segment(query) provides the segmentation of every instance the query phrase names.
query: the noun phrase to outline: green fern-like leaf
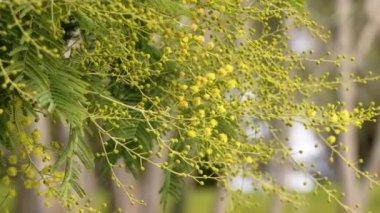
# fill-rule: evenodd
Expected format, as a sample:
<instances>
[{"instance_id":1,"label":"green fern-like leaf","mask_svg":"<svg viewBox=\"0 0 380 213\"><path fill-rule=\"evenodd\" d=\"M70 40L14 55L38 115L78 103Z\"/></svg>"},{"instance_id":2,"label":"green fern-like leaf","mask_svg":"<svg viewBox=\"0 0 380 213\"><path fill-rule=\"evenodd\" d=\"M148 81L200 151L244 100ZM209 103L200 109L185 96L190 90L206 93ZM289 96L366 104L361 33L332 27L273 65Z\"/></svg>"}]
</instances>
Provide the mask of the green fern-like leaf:
<instances>
[{"instance_id":1,"label":"green fern-like leaf","mask_svg":"<svg viewBox=\"0 0 380 213\"><path fill-rule=\"evenodd\" d=\"M190 12L185 8L179 2L171 0L149 0L148 2L154 7L161 11L175 15L182 15L187 14Z\"/></svg>"},{"instance_id":2,"label":"green fern-like leaf","mask_svg":"<svg viewBox=\"0 0 380 213\"><path fill-rule=\"evenodd\" d=\"M166 209L168 202L169 198L172 197L178 201L180 198L182 193L182 189L184 182L183 178L169 171L165 171L164 173L164 177L163 184L159 192L161 196L160 201L161 204L164 210Z\"/></svg>"},{"instance_id":3,"label":"green fern-like leaf","mask_svg":"<svg viewBox=\"0 0 380 213\"><path fill-rule=\"evenodd\" d=\"M90 150L91 150L86 143L84 139L83 130L78 127L71 127L70 131L70 135L69 142L63 153L59 157L55 164L53 165L52 170L55 171L65 163L66 163L65 168L65 175L63 181L61 185L61 191L62 195L66 196L71 186L76 191L78 195L82 197L85 195L83 190L80 186L78 182L79 172L80 174L79 166L74 160L74 156L77 156L83 165L88 169L93 168L94 166L94 161L93 156Z\"/></svg>"}]
</instances>

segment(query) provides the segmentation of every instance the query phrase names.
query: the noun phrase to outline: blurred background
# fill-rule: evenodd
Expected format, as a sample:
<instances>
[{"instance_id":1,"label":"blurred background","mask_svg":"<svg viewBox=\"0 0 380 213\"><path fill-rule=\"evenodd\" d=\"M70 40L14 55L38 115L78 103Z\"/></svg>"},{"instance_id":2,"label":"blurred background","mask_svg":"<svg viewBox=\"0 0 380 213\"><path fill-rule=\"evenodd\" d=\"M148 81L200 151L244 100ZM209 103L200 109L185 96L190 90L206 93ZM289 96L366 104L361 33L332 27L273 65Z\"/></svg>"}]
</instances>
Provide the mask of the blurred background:
<instances>
[{"instance_id":1,"label":"blurred background","mask_svg":"<svg viewBox=\"0 0 380 213\"><path fill-rule=\"evenodd\" d=\"M230 186L236 191L227 193L214 182L210 181L203 187L191 181L185 181L180 201L172 199L164 211L160 204L159 191L162 183L163 175L160 169L147 165L146 170L140 178L136 181L122 169L117 170L119 178L134 187L133 191L136 197L145 200L148 206L138 205L132 206L123 191L100 175L100 169L92 174L84 174L80 177L84 187L88 192L92 200L84 200L102 212L113 212L150 213L156 212L189 213L206 213L210 212L219 213L226 212L230 207L229 198L233 199L235 212L254 212L263 213L298 212L307 213L320 212L330 213L342 211L337 202L330 201L329 196L322 192L314 194L315 185L307 172L295 170L288 166L269 165L262 169L270 172L278 181L289 189L300 192L300 199L304 199L308 204L296 210L292 205L280 202L276 196L269 195L253 187L252 180L242 176L231 179ZM372 70L375 75L380 74L380 0L319 0L306 2L306 7L311 17L331 31L331 37L327 45L313 38L307 30L302 28L290 30L291 39L289 45L294 51L299 52L314 50L316 55L323 55L330 51L334 53L356 58L355 63L344 63L340 68L310 65L306 68L317 75L326 71L352 73L362 76ZM364 179L356 179L355 174L343 163L338 161L330 162L330 153L317 138L314 132L304 129L302 125L294 124L291 128L287 129L285 137L289 138L289 145L294 151L293 158L297 161L305 164L316 163L315 171L319 170L333 181L335 186L346 194L342 201L359 212L380 212L380 189L375 187L371 192L369 183ZM377 173L380 169L380 122L367 123L359 130L350 129L348 133L341 134L339 140L351 148L345 156L353 162L359 162L361 158L365 162L359 166L362 169ZM346 102L346 106L350 111L359 101L367 105L371 100L380 103L380 83L375 81L359 85L348 83L343 87L350 87L349 91L344 90L328 93L323 93L314 100L319 103L335 102L339 100ZM24 189L20 186L15 199L3 201L2 205L8 206L11 212L23 213L36 212L50 212L57 213L65 211L53 203L49 208L44 207L45 200L36 195L33 191ZM42 117L36 125L41 129L45 129L44 142L53 140L66 141L67 129L64 125L51 123L48 119ZM0 196L7 191L8 186L0 185ZM263 125L261 134L267 134Z\"/></svg>"}]
</instances>

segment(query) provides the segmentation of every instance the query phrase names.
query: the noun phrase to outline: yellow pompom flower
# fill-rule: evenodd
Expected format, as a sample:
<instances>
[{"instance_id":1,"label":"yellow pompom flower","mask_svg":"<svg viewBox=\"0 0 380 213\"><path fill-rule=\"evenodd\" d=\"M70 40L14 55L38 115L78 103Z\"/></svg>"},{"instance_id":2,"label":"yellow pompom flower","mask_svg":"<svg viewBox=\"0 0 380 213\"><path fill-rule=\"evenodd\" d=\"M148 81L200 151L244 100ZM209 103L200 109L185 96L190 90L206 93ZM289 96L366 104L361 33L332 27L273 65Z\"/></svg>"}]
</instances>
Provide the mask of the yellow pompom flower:
<instances>
[{"instance_id":1,"label":"yellow pompom flower","mask_svg":"<svg viewBox=\"0 0 380 213\"><path fill-rule=\"evenodd\" d=\"M31 189L33 186L33 181L31 180L25 180L24 183L24 187L27 189Z\"/></svg>"},{"instance_id":2,"label":"yellow pompom flower","mask_svg":"<svg viewBox=\"0 0 380 213\"><path fill-rule=\"evenodd\" d=\"M210 99L210 95L208 94L206 94L202 97L206 100L209 100Z\"/></svg>"},{"instance_id":3,"label":"yellow pompom flower","mask_svg":"<svg viewBox=\"0 0 380 213\"><path fill-rule=\"evenodd\" d=\"M33 140L37 141L40 140L41 136L41 132L38 130L34 130L32 134L32 136Z\"/></svg>"},{"instance_id":4,"label":"yellow pompom flower","mask_svg":"<svg viewBox=\"0 0 380 213\"><path fill-rule=\"evenodd\" d=\"M221 67L218 71L218 74L223 77L223 76L227 75L227 73L226 69L222 68Z\"/></svg>"},{"instance_id":5,"label":"yellow pompom flower","mask_svg":"<svg viewBox=\"0 0 380 213\"><path fill-rule=\"evenodd\" d=\"M226 69L227 73L229 73L233 72L234 68L232 65L228 64L225 66L225 71Z\"/></svg>"},{"instance_id":6,"label":"yellow pompom flower","mask_svg":"<svg viewBox=\"0 0 380 213\"><path fill-rule=\"evenodd\" d=\"M184 109L188 108L188 102L186 101L180 101L178 104L179 108Z\"/></svg>"},{"instance_id":7,"label":"yellow pompom flower","mask_svg":"<svg viewBox=\"0 0 380 213\"><path fill-rule=\"evenodd\" d=\"M338 117L334 112L330 117L330 122L333 122L334 123L338 121Z\"/></svg>"},{"instance_id":8,"label":"yellow pompom flower","mask_svg":"<svg viewBox=\"0 0 380 213\"><path fill-rule=\"evenodd\" d=\"M334 136L330 136L327 138L327 142L330 144L334 144L336 141L336 137Z\"/></svg>"},{"instance_id":9,"label":"yellow pompom flower","mask_svg":"<svg viewBox=\"0 0 380 213\"><path fill-rule=\"evenodd\" d=\"M233 79L232 80L228 80L226 86L227 84L227 88L230 89L235 88L237 85L237 81Z\"/></svg>"},{"instance_id":10,"label":"yellow pompom flower","mask_svg":"<svg viewBox=\"0 0 380 213\"><path fill-rule=\"evenodd\" d=\"M10 176L5 176L1 179L1 183L5 185L9 185L11 181L9 177Z\"/></svg>"},{"instance_id":11,"label":"yellow pompom flower","mask_svg":"<svg viewBox=\"0 0 380 213\"><path fill-rule=\"evenodd\" d=\"M218 113L223 114L226 112L226 108L225 110L224 106L220 105L216 107L218 108L217 109Z\"/></svg>"},{"instance_id":12,"label":"yellow pompom flower","mask_svg":"<svg viewBox=\"0 0 380 213\"><path fill-rule=\"evenodd\" d=\"M16 155L10 155L8 158L8 160L9 164L13 165L17 164L18 159Z\"/></svg>"},{"instance_id":13,"label":"yellow pompom flower","mask_svg":"<svg viewBox=\"0 0 380 213\"><path fill-rule=\"evenodd\" d=\"M205 116L205 110L202 109L197 112L199 112L199 116L200 118L204 118Z\"/></svg>"},{"instance_id":14,"label":"yellow pompom flower","mask_svg":"<svg viewBox=\"0 0 380 213\"><path fill-rule=\"evenodd\" d=\"M213 49L215 46L214 42L209 42L207 46L209 49Z\"/></svg>"},{"instance_id":15,"label":"yellow pompom flower","mask_svg":"<svg viewBox=\"0 0 380 213\"><path fill-rule=\"evenodd\" d=\"M207 73L206 76L207 79L211 81L215 80L216 78L216 77L215 73Z\"/></svg>"},{"instance_id":16,"label":"yellow pompom flower","mask_svg":"<svg viewBox=\"0 0 380 213\"><path fill-rule=\"evenodd\" d=\"M211 95L216 98L220 98L221 97L220 94L220 90L216 88L214 88L213 90L212 88Z\"/></svg>"},{"instance_id":17,"label":"yellow pompom flower","mask_svg":"<svg viewBox=\"0 0 380 213\"><path fill-rule=\"evenodd\" d=\"M43 155L44 151L43 153L43 147L39 146L36 146L36 148L35 146L32 152L32 153L35 157L39 157Z\"/></svg>"},{"instance_id":18,"label":"yellow pompom flower","mask_svg":"<svg viewBox=\"0 0 380 213\"><path fill-rule=\"evenodd\" d=\"M228 136L226 134L222 133L218 135L218 136L221 142L222 141L223 143L227 143L228 141Z\"/></svg>"},{"instance_id":19,"label":"yellow pompom flower","mask_svg":"<svg viewBox=\"0 0 380 213\"><path fill-rule=\"evenodd\" d=\"M197 25L193 23L191 26L191 28L194 32L195 31L198 29L198 25Z\"/></svg>"},{"instance_id":20,"label":"yellow pompom flower","mask_svg":"<svg viewBox=\"0 0 380 213\"><path fill-rule=\"evenodd\" d=\"M208 155L211 155L213 152L214 151L210 148L209 147L206 151L207 156Z\"/></svg>"},{"instance_id":21,"label":"yellow pompom flower","mask_svg":"<svg viewBox=\"0 0 380 213\"><path fill-rule=\"evenodd\" d=\"M194 85L190 87L190 89L193 95L194 94L195 94L199 92L200 90L198 86Z\"/></svg>"},{"instance_id":22,"label":"yellow pompom flower","mask_svg":"<svg viewBox=\"0 0 380 213\"><path fill-rule=\"evenodd\" d=\"M7 170L7 175L11 177L15 177L16 176L18 172L16 167L9 167Z\"/></svg>"},{"instance_id":23,"label":"yellow pompom flower","mask_svg":"<svg viewBox=\"0 0 380 213\"><path fill-rule=\"evenodd\" d=\"M212 129L207 127L206 127L203 132L204 136L207 137L211 136L212 134Z\"/></svg>"},{"instance_id":24,"label":"yellow pompom flower","mask_svg":"<svg viewBox=\"0 0 380 213\"><path fill-rule=\"evenodd\" d=\"M195 96L194 101L195 106L197 106L201 105L202 102L200 97L196 97Z\"/></svg>"},{"instance_id":25,"label":"yellow pompom flower","mask_svg":"<svg viewBox=\"0 0 380 213\"><path fill-rule=\"evenodd\" d=\"M202 36L195 36L194 38L198 43L203 44L205 42L205 38Z\"/></svg>"},{"instance_id":26,"label":"yellow pompom flower","mask_svg":"<svg viewBox=\"0 0 380 213\"><path fill-rule=\"evenodd\" d=\"M218 123L215 119L211 119L213 120L210 120L210 126L214 128L215 127L219 124Z\"/></svg>"},{"instance_id":27,"label":"yellow pompom flower","mask_svg":"<svg viewBox=\"0 0 380 213\"><path fill-rule=\"evenodd\" d=\"M180 90L184 91L188 89L188 86L186 85L180 85Z\"/></svg>"},{"instance_id":28,"label":"yellow pompom flower","mask_svg":"<svg viewBox=\"0 0 380 213\"><path fill-rule=\"evenodd\" d=\"M15 189L11 189L8 193L8 195L11 199L12 198L16 197L16 193L17 194Z\"/></svg>"},{"instance_id":29,"label":"yellow pompom flower","mask_svg":"<svg viewBox=\"0 0 380 213\"><path fill-rule=\"evenodd\" d=\"M350 117L350 112L349 114L348 110L343 110L340 112L340 116L343 122L344 121L348 121Z\"/></svg>"},{"instance_id":30,"label":"yellow pompom flower","mask_svg":"<svg viewBox=\"0 0 380 213\"><path fill-rule=\"evenodd\" d=\"M197 136L197 135L196 131L193 130L189 130L187 133L187 135L191 138L193 138Z\"/></svg>"},{"instance_id":31,"label":"yellow pompom flower","mask_svg":"<svg viewBox=\"0 0 380 213\"><path fill-rule=\"evenodd\" d=\"M28 178L33 178L36 174L35 170L31 167L29 166L25 171L24 170L25 174Z\"/></svg>"},{"instance_id":32,"label":"yellow pompom flower","mask_svg":"<svg viewBox=\"0 0 380 213\"><path fill-rule=\"evenodd\" d=\"M245 162L249 164L253 163L253 161L252 157L249 156L245 158Z\"/></svg>"}]
</instances>

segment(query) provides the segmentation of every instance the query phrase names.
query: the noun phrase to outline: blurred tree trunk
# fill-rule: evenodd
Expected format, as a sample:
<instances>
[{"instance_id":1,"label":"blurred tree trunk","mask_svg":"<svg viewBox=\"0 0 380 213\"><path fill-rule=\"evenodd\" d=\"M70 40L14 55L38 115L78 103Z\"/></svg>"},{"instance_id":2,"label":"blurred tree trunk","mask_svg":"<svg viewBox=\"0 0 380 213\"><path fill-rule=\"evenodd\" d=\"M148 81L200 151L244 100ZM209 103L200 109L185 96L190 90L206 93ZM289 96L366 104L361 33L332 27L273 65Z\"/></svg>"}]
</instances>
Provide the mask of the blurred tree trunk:
<instances>
[{"instance_id":1,"label":"blurred tree trunk","mask_svg":"<svg viewBox=\"0 0 380 213\"><path fill-rule=\"evenodd\" d=\"M338 39L337 52L350 55L355 54L357 57L357 64L351 64L344 63L342 67L344 74L344 87L340 90L339 95L340 100L346 103L346 109L351 110L355 107L357 93L359 93L358 89L355 84L349 82L349 75L357 70L362 71L367 57L372 48L380 29L380 13L378 13L380 6L380 1L366 0L364 3L365 13L367 20L362 29L357 40L354 40L354 29L353 0L337 0L336 9L338 20L337 27ZM369 182L367 178L360 182L355 179L355 172L347 166L347 162L341 162L340 170L343 190L345 193L344 202L354 209L356 203L360 204L360 208L355 211L360 212L364 212L367 206L367 202L369 195ZM349 125L348 132L341 135L341 139L350 150L344 156L351 162L358 162L359 147L358 134L357 130ZM377 130L374 141L365 169L371 172L377 172L380 162L380 121L377 125ZM348 92L345 88L349 88Z\"/></svg>"},{"instance_id":2,"label":"blurred tree trunk","mask_svg":"<svg viewBox=\"0 0 380 213\"><path fill-rule=\"evenodd\" d=\"M115 186L117 185L113 182L112 181L111 188L111 194L110 198L111 202L111 211L116 213L119 208L122 209L122 212L129 213L137 213L141 212L140 209L141 208L140 204L131 205L131 203L122 188ZM140 187L139 183L135 180L133 176L124 169L126 168L116 168L115 166L114 171L115 173L122 183L126 185L132 185L134 189L129 191L137 198L141 197L139 192L140 188Z\"/></svg>"},{"instance_id":3,"label":"blurred tree trunk","mask_svg":"<svg viewBox=\"0 0 380 213\"><path fill-rule=\"evenodd\" d=\"M286 174L286 167L285 165L281 165L277 162L271 162L269 166L269 171L271 175L277 182L276 182L278 186L283 186ZM276 194L271 197L271 199L269 209L269 213L281 213L283 209L283 206L279 196Z\"/></svg>"},{"instance_id":4,"label":"blurred tree trunk","mask_svg":"<svg viewBox=\"0 0 380 213\"><path fill-rule=\"evenodd\" d=\"M269 163L268 168L269 172L271 175L276 181L277 186L282 187L285 183L285 179L288 171L287 170L288 162L284 161L282 165L278 160L273 160ZM269 208L269 212L272 213L279 213L283 212L283 206L279 196L276 194L271 197L271 200ZM281 141L281 143L284 143L284 146L288 146L285 139L290 137L289 136L289 128L284 124L278 121L277 121L272 125L276 128L282 130L279 134L278 136ZM282 157L278 154L276 157L279 159Z\"/></svg>"},{"instance_id":5,"label":"blurred tree trunk","mask_svg":"<svg viewBox=\"0 0 380 213\"><path fill-rule=\"evenodd\" d=\"M214 213L225 213L227 210L227 198L228 194L224 187L220 186L218 186L217 189L217 195L214 209Z\"/></svg>"},{"instance_id":6,"label":"blurred tree trunk","mask_svg":"<svg viewBox=\"0 0 380 213\"><path fill-rule=\"evenodd\" d=\"M150 163L145 163L145 171L141 175L137 181L132 175L127 173L124 169L115 168L115 173L123 183L134 186L134 190L131 191L136 198L144 200L147 205L142 205L138 204L134 205L131 205L122 189L116 187L114 183L112 184L111 207L114 211L121 207L122 212L133 213L152 213L161 212L160 197L159 192L163 182L164 174L162 169ZM167 141L173 137L175 133L173 132L168 132L162 137L163 141ZM154 162L162 162L166 157L166 153L163 153L162 159L155 156L153 156L151 160Z\"/></svg>"},{"instance_id":7,"label":"blurred tree trunk","mask_svg":"<svg viewBox=\"0 0 380 213\"><path fill-rule=\"evenodd\" d=\"M380 10L380 1L365 0L364 4L365 12L367 18L367 22L363 28L362 32L358 40L356 50L356 54L358 58L358 63L359 71L363 71L363 67L364 67L367 56L372 49L377 36L380 30L380 13L377 12ZM369 157L364 169L369 172L378 174L380 165L380 123L378 118L375 134L373 141L373 146L369 152ZM364 178L360 193L360 207L357 212L366 212L368 205L368 200L370 193L369 189L370 183L368 179Z\"/></svg>"},{"instance_id":8,"label":"blurred tree trunk","mask_svg":"<svg viewBox=\"0 0 380 213\"><path fill-rule=\"evenodd\" d=\"M353 51L353 37L354 33L353 28L353 4L352 0L337 0L336 10L338 23L337 26L337 52L349 55L352 55ZM357 189L355 177L355 173L351 168L347 166L347 162L341 160L339 167L343 190L345 195L342 201L352 209L358 201L357 193ZM340 88L339 95L340 100L345 103L345 108L350 111L355 107L357 89L355 84L351 83L349 75L354 72L354 65L343 62L342 66L344 86ZM348 152L344 152L344 157L351 162L355 162L358 158L358 141L357 130L350 125L348 128L348 132L341 134L340 139L349 148Z\"/></svg>"},{"instance_id":9,"label":"blurred tree trunk","mask_svg":"<svg viewBox=\"0 0 380 213\"><path fill-rule=\"evenodd\" d=\"M143 175L141 184L140 186L142 199L144 200L147 205L141 208L140 213L153 213L160 212L162 209L160 203L160 194L159 192L161 188L164 178L164 173L162 169L150 163L146 163L146 169ZM166 132L162 137L162 139L165 143L175 136L176 131L172 131L170 132ZM167 153L162 153L162 157L160 158L153 156L151 160L158 163L162 162L167 158ZM157 150L157 147L153 148ZM152 151L155 153L155 150Z\"/></svg>"},{"instance_id":10,"label":"blurred tree trunk","mask_svg":"<svg viewBox=\"0 0 380 213\"><path fill-rule=\"evenodd\" d=\"M146 204L147 205L142 207L140 213L151 213L160 212L161 208L159 191L161 187L163 180L163 171L159 168L156 166L149 163L147 163L146 166L146 170L143 175L141 186L141 192L142 198L145 202ZM157 162L161 160L156 157L153 157L152 161Z\"/></svg>"},{"instance_id":11,"label":"blurred tree trunk","mask_svg":"<svg viewBox=\"0 0 380 213\"><path fill-rule=\"evenodd\" d=\"M187 202L189 198L189 192L194 186L194 182L190 179L185 179L184 182L183 187L181 192L181 196L177 202L175 203L173 208L171 212L174 213L182 213L186 212Z\"/></svg>"}]
</instances>

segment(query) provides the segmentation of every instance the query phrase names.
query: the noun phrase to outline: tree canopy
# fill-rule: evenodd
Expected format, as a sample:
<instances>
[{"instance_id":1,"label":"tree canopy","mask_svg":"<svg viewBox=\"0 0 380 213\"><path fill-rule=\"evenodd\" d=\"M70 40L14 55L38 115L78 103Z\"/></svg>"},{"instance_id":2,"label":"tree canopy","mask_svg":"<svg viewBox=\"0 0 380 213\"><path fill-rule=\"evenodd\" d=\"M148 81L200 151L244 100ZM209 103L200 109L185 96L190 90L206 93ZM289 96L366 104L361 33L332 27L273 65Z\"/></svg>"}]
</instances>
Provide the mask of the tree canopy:
<instances>
[{"instance_id":1,"label":"tree canopy","mask_svg":"<svg viewBox=\"0 0 380 213\"><path fill-rule=\"evenodd\" d=\"M90 170L98 163L111 173L110 178L124 188L132 203L142 203L118 179L112 169L120 164L136 177L143 171L145 163L153 164L165 171L165 177L161 190L162 200L165 204L170 195L178 198L183 178L191 178L203 186L205 179L214 179L227 189L230 177L242 174L253 178L264 191L278 194L283 200L292 202L297 195L276 184L276 180L259 167L273 161L281 164L288 160L297 168L307 170L316 165L303 165L293 160L285 138L280 135L283 128L297 122L314 131L331 151L331 161L349 149L337 141L335 137L346 130L347 125L361 126L364 121L371 121L380 111L374 104L366 105L360 104L352 111L345 110L344 103L320 103L314 98L320 93L337 90L342 84L341 76L345 73L312 73L310 67L323 64L329 67L338 67L347 60L342 56L333 57L330 52L318 57L311 52L296 53L289 46L289 30L305 26L315 38L326 42L330 33L309 18L300 1L267 0L253 1L229 0L183 0L126 0L104 1L78 0L0 0L0 175L3 185L22 180L26 188L46 187L46 197L58 197L66 208L72 209L77 199L86 195L78 181L80 163ZM70 128L69 141L52 141L47 144L39 142L44 129L31 128L41 115L47 116L55 122L61 121ZM318 186L340 203L341 194L331 187L331 182L317 171L311 175ZM360 176L370 179L373 184L379 184L376 176L360 170L355 162L346 162ZM350 76L352 82L361 83L379 78L370 73L366 76ZM271 137L265 137L260 133L266 129ZM163 159L157 162L150 158L154 155ZM35 165L38 160L43 161L43 168ZM211 170L213 174L204 174L205 169Z\"/></svg>"}]
</instances>

